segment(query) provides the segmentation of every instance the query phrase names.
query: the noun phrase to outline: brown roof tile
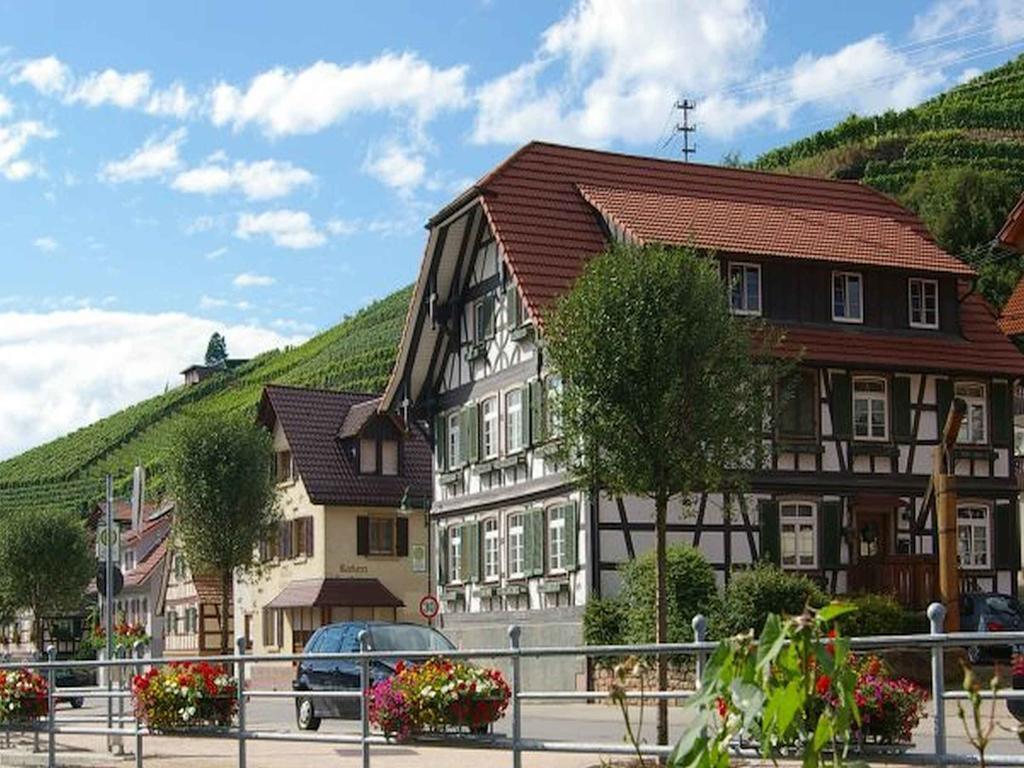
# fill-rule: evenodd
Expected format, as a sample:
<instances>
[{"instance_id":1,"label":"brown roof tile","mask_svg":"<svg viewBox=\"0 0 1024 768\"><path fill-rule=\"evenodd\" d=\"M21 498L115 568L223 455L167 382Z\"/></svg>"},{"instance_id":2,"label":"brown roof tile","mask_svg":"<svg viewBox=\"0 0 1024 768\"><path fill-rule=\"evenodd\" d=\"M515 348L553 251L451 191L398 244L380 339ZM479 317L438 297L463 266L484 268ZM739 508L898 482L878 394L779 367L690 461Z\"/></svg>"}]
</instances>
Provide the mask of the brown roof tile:
<instances>
[{"instance_id":1,"label":"brown roof tile","mask_svg":"<svg viewBox=\"0 0 1024 768\"><path fill-rule=\"evenodd\" d=\"M360 474L351 453L344 449L344 441L338 437L353 406L379 402L378 395L299 388L272 385L265 388L259 411L259 420L270 429L279 421L287 439L297 468L312 503L325 505L397 506L408 488L410 495L421 499L431 495L431 451L425 437L415 428L407 432L401 448L401 472L398 476L366 475Z\"/></svg>"}]
</instances>

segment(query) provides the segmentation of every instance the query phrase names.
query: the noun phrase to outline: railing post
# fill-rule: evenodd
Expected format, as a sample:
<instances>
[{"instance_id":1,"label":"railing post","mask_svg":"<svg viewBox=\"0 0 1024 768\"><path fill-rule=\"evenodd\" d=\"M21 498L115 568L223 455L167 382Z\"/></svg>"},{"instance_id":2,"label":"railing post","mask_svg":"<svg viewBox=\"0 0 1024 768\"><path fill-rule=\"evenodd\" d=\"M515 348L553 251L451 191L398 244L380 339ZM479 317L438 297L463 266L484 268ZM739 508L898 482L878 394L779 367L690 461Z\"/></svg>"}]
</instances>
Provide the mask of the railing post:
<instances>
[{"instance_id":1,"label":"railing post","mask_svg":"<svg viewBox=\"0 0 1024 768\"><path fill-rule=\"evenodd\" d=\"M360 653L360 692L361 747L362 763L363 768L370 768L369 719L370 664L369 659L366 655L369 651L369 635L365 629L359 632L358 638Z\"/></svg>"},{"instance_id":2,"label":"railing post","mask_svg":"<svg viewBox=\"0 0 1024 768\"><path fill-rule=\"evenodd\" d=\"M695 642L700 643L705 642L707 631L707 619L701 614L697 614L692 620L691 624L693 629ZM705 666L705 654L703 650L698 650L695 656L695 690L700 690Z\"/></svg>"},{"instance_id":3,"label":"railing post","mask_svg":"<svg viewBox=\"0 0 1024 768\"><path fill-rule=\"evenodd\" d=\"M937 643L932 646L931 655L932 694L934 722L934 752L937 757L945 756L947 751L946 733L944 687L944 646ZM930 624L930 634L934 637L944 634L944 623L947 609L940 603L934 602L927 608L927 614Z\"/></svg>"},{"instance_id":4,"label":"railing post","mask_svg":"<svg viewBox=\"0 0 1024 768\"><path fill-rule=\"evenodd\" d=\"M48 739L47 764L49 768L55 768L56 764L55 719L55 704L56 700L54 691L56 679L54 664L56 657L56 647L51 644L46 649L46 654L49 665L47 669L47 711Z\"/></svg>"},{"instance_id":5,"label":"railing post","mask_svg":"<svg viewBox=\"0 0 1024 768\"><path fill-rule=\"evenodd\" d=\"M508 629L509 646L514 652L511 658L511 695L512 717L512 746L513 768L522 768L522 756L520 748L521 732L520 692L521 688L521 658L519 653L521 632L521 628L517 625L510 625Z\"/></svg>"},{"instance_id":6,"label":"railing post","mask_svg":"<svg viewBox=\"0 0 1024 768\"><path fill-rule=\"evenodd\" d=\"M134 717L135 733L135 764L136 768L143 768L143 737L141 725L137 715ZM141 640L134 643L134 655L138 662L135 668L135 674L139 676L143 675L143 667L142 660L144 657L145 643ZM132 688L130 679L129 690Z\"/></svg>"},{"instance_id":7,"label":"railing post","mask_svg":"<svg viewBox=\"0 0 1024 768\"><path fill-rule=\"evenodd\" d=\"M236 638L236 650L237 658L235 669L237 683L238 729L238 768L246 768L247 759L246 748L246 732L247 728L246 719L245 672L244 658L246 647L246 639L243 635Z\"/></svg>"},{"instance_id":8,"label":"railing post","mask_svg":"<svg viewBox=\"0 0 1024 768\"><path fill-rule=\"evenodd\" d=\"M125 692L124 679L125 667L123 663L126 655L127 649L123 647L116 649L115 655L120 663L116 666L117 676L117 688L118 692L117 703L117 731L124 730L124 690ZM116 754L120 755L124 755L124 744L122 735L118 734L116 738Z\"/></svg>"}]
</instances>

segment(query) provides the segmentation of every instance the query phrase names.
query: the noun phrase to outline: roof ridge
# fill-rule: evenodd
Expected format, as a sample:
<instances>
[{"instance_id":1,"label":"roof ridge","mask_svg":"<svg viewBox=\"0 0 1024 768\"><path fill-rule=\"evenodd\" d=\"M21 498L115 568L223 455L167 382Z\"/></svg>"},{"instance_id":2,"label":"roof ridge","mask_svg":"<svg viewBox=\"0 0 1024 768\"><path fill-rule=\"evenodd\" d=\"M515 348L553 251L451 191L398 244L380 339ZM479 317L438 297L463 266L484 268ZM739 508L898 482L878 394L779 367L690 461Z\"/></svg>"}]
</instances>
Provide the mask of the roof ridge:
<instances>
[{"instance_id":1,"label":"roof ridge","mask_svg":"<svg viewBox=\"0 0 1024 768\"><path fill-rule=\"evenodd\" d=\"M294 391L311 392L336 395L364 396L371 400L375 398L379 399L383 397L382 393L369 392L356 390L342 389L332 389L325 387L312 387L297 385L293 385L274 383L265 383L263 389L281 389Z\"/></svg>"}]
</instances>

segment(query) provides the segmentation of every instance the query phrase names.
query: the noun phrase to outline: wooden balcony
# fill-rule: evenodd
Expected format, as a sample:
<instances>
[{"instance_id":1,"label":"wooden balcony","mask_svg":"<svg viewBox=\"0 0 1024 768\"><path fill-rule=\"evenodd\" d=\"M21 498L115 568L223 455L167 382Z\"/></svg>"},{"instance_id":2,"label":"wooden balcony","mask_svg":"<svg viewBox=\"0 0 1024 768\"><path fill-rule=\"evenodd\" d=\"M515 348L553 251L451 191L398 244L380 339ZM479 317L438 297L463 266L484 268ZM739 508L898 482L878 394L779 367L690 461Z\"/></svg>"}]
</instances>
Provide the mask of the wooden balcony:
<instances>
[{"instance_id":1,"label":"wooden balcony","mask_svg":"<svg viewBox=\"0 0 1024 768\"><path fill-rule=\"evenodd\" d=\"M938 594L938 569L937 560L934 556L922 555L893 555L882 558L872 558L870 562L862 562L852 568L850 587L852 591L891 594L903 605L913 609L924 609Z\"/></svg>"}]
</instances>

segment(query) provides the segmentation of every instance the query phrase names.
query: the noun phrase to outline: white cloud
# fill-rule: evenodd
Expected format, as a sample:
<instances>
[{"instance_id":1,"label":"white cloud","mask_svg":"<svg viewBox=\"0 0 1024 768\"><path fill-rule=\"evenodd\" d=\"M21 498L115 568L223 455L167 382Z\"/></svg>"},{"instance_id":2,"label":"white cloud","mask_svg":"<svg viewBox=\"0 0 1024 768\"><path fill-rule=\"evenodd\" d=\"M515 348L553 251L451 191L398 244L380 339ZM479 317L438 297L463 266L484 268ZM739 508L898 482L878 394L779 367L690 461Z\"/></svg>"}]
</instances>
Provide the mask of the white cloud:
<instances>
[{"instance_id":1,"label":"white cloud","mask_svg":"<svg viewBox=\"0 0 1024 768\"><path fill-rule=\"evenodd\" d=\"M33 245L39 250L45 253L50 253L56 251L59 246L58 242L53 238L49 236L42 236L37 238L33 241Z\"/></svg>"},{"instance_id":2,"label":"white cloud","mask_svg":"<svg viewBox=\"0 0 1024 768\"><path fill-rule=\"evenodd\" d=\"M363 171L390 187L404 194L409 194L424 181L426 173L426 162L420 153L396 142L390 142L379 148L371 149L363 163Z\"/></svg>"},{"instance_id":3,"label":"white cloud","mask_svg":"<svg viewBox=\"0 0 1024 768\"><path fill-rule=\"evenodd\" d=\"M276 246L294 249L306 249L323 245L326 241L326 236L315 226L308 212L283 209L263 212L259 214L243 213L239 216L235 232L236 237L247 240L254 236L268 235Z\"/></svg>"},{"instance_id":4,"label":"white cloud","mask_svg":"<svg viewBox=\"0 0 1024 768\"><path fill-rule=\"evenodd\" d=\"M267 287L276 284L276 279L270 276L247 272L236 275L232 282L234 286L239 288L252 287Z\"/></svg>"},{"instance_id":5,"label":"white cloud","mask_svg":"<svg viewBox=\"0 0 1024 768\"><path fill-rule=\"evenodd\" d=\"M9 100L0 93L0 118L5 118L9 116L13 110L13 106Z\"/></svg>"},{"instance_id":6,"label":"white cloud","mask_svg":"<svg viewBox=\"0 0 1024 768\"><path fill-rule=\"evenodd\" d=\"M200 297L199 308L204 310L208 310L226 308L230 307L238 310L245 311L251 309L251 304L247 301L232 301L225 299L204 295Z\"/></svg>"},{"instance_id":7,"label":"white cloud","mask_svg":"<svg viewBox=\"0 0 1024 768\"><path fill-rule=\"evenodd\" d=\"M57 58L51 55L47 57L34 59L22 62L10 79L14 84L27 83L44 95L54 95L63 93L71 78L70 70Z\"/></svg>"},{"instance_id":8,"label":"white cloud","mask_svg":"<svg viewBox=\"0 0 1024 768\"><path fill-rule=\"evenodd\" d=\"M142 146L122 160L112 161L104 165L98 177L112 183L135 181L161 176L174 171L180 167L179 147L186 137L187 133L185 128L180 128L163 137L156 135L149 137Z\"/></svg>"},{"instance_id":9,"label":"white cloud","mask_svg":"<svg viewBox=\"0 0 1024 768\"><path fill-rule=\"evenodd\" d=\"M0 459L85 425L141 399L161 393L166 383L175 385L180 381L179 370L202 359L209 336L216 330L225 335L232 357L249 357L271 348L300 343L305 335L283 332L250 324L227 325L182 313L147 314L88 309L47 313L0 312L0 378L4 383L4 397L0 399Z\"/></svg>"},{"instance_id":10,"label":"white cloud","mask_svg":"<svg viewBox=\"0 0 1024 768\"><path fill-rule=\"evenodd\" d=\"M957 84L963 84L972 80L981 75L984 71L979 68L975 67L968 67L963 70L957 78Z\"/></svg>"},{"instance_id":11,"label":"white cloud","mask_svg":"<svg viewBox=\"0 0 1024 768\"><path fill-rule=\"evenodd\" d=\"M226 247L220 247L204 254L204 258L208 260L215 260L221 257L227 253L229 249Z\"/></svg>"},{"instance_id":12,"label":"white cloud","mask_svg":"<svg viewBox=\"0 0 1024 768\"><path fill-rule=\"evenodd\" d=\"M70 104L80 103L90 107L110 105L125 109L140 109L154 116L184 118L188 116L198 107L199 101L194 95L190 94L182 83L176 82L163 89L154 89L152 74L146 71L123 72L110 68L76 77L70 68L53 55L47 57L20 61L10 79L13 84L27 83L44 95L57 97Z\"/></svg>"},{"instance_id":13,"label":"white cloud","mask_svg":"<svg viewBox=\"0 0 1024 768\"><path fill-rule=\"evenodd\" d=\"M51 139L57 135L56 131L37 121L22 121L6 124L0 124L0 175L12 181L19 181L42 172L35 162L24 159L22 155L30 142L35 139Z\"/></svg>"},{"instance_id":14,"label":"white cloud","mask_svg":"<svg viewBox=\"0 0 1024 768\"><path fill-rule=\"evenodd\" d=\"M315 176L303 168L294 166L290 163L274 160L247 162L237 161L228 166L221 157L208 158L203 165L181 172L172 183L172 188L183 192L209 195L231 191L239 191L251 200L265 200L289 195L297 187L313 183Z\"/></svg>"},{"instance_id":15,"label":"white cloud","mask_svg":"<svg viewBox=\"0 0 1024 768\"><path fill-rule=\"evenodd\" d=\"M65 98L70 103L80 102L92 107L109 104L123 108L133 108L143 103L149 94L152 84L151 75L145 71L125 73L112 69L107 69L101 72L94 72L77 82L74 87L67 92Z\"/></svg>"},{"instance_id":16,"label":"white cloud","mask_svg":"<svg viewBox=\"0 0 1024 768\"><path fill-rule=\"evenodd\" d=\"M328 220L325 226L327 230L331 235L338 236L345 236L353 234L359 230L359 223L356 221L335 218Z\"/></svg>"},{"instance_id":17,"label":"white cloud","mask_svg":"<svg viewBox=\"0 0 1024 768\"><path fill-rule=\"evenodd\" d=\"M443 69L436 68L413 53L385 53L372 60L343 66L332 62L319 61L299 71L275 68L256 75L244 89L221 82L209 94L211 120L218 126L230 125L236 129L255 123L266 135L275 136L318 132L359 112L380 111L402 114L411 113L415 121L422 123L441 111L461 107L466 103L466 67L459 66Z\"/></svg>"}]
</instances>

